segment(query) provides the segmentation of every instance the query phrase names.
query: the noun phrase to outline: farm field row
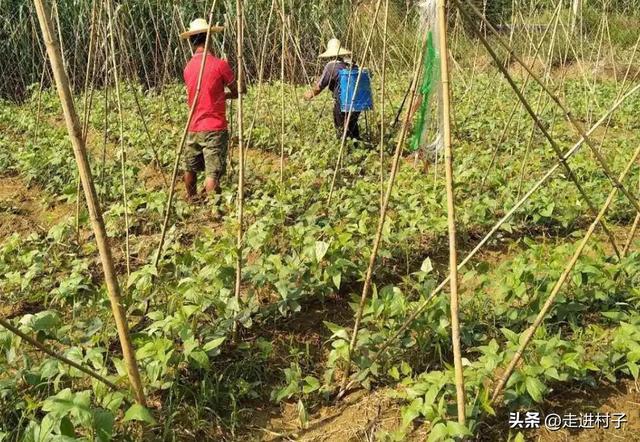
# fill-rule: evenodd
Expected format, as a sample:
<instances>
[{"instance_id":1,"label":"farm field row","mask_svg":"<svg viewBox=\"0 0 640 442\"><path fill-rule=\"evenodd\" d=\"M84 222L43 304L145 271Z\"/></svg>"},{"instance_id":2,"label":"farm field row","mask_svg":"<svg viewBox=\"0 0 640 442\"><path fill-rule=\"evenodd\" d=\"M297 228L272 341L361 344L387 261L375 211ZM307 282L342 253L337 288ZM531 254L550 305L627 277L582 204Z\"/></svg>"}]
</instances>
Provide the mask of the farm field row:
<instances>
[{"instance_id":1,"label":"farm field row","mask_svg":"<svg viewBox=\"0 0 640 442\"><path fill-rule=\"evenodd\" d=\"M378 219L381 169L375 111L363 125L371 143L349 146L330 205L327 199L338 147L328 120L330 101L301 102L303 89L286 83L285 133L280 131L281 84L275 83L252 87L245 102L247 143L244 269L241 302L234 299L237 156L232 148L232 166L223 182L224 217L212 222L208 206L187 204L180 185L164 253L156 270L153 260L161 230L167 185L186 112L181 84L149 92L123 82L124 136L121 144L114 91L94 90L88 135L91 163L122 283L132 335L150 403L149 410L133 407L94 243L82 201L76 229L76 169L55 93L34 91L25 104L0 103L0 278L1 315L74 361L88 365L122 387L115 393L78 371L38 353L8 332L0 331L0 440L46 440L48 434L90 439L252 439L261 428L265 437L311 437L318 421L329 416L344 366L349 334ZM593 219L584 199L560 168L461 271L461 312L469 427L481 434L488 422L505 422L508 411L548 408L562 391L596 389L624 378L629 386L640 372L639 256L636 239L625 258L617 258L607 236L599 229L509 383L497 407L488 403L497 368L506 365ZM427 168L408 153L402 160L375 271L373 294L366 306L361 337L353 358L362 385L373 393L355 393L364 405L373 395L395 411L385 425L369 407L363 430L384 440L424 437L425 426L435 441L467 432L450 420L455 402L447 292L436 295L427 309L373 365L370 358L447 275L446 193L440 163ZM496 76L477 71L471 88L455 88L455 174L460 258L464 258L499 219L558 161L533 124ZM640 141L640 94L630 97L594 137L612 170L621 172ZM600 118L619 95L619 83L603 78L592 91L578 77L564 80L560 93L587 128ZM569 162L594 207L600 207L613 187L585 145ZM621 250L636 213L623 195L617 195L606 220ZM579 139L552 104L539 100L542 117L564 151ZM386 91L389 124L402 98L408 75L393 74ZM387 177L396 131L391 131L384 143L383 179ZM129 215L130 275L125 250L124 211ZM635 168L624 182L630 189L638 189L639 171ZM122 204L122 157L126 153L124 177L129 205ZM525 94L537 98L541 90L529 84ZM237 339L232 340L234 319L240 323ZM78 95L75 102L81 113L86 98ZM518 431L504 428L508 438L518 438ZM282 181L280 167L281 144L285 155ZM346 430L334 437L362 437ZM624 431L637 429L637 421Z\"/></svg>"}]
</instances>

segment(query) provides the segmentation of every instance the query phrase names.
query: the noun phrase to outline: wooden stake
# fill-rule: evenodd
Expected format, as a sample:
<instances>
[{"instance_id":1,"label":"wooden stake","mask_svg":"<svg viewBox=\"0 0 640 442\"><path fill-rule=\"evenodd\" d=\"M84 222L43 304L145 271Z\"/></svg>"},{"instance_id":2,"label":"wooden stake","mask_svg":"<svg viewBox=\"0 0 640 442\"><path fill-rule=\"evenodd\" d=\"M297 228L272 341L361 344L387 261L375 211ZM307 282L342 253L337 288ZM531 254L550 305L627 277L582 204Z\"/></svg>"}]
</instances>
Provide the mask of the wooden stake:
<instances>
[{"instance_id":1,"label":"wooden stake","mask_svg":"<svg viewBox=\"0 0 640 442\"><path fill-rule=\"evenodd\" d=\"M280 183L283 184L284 174L284 147L285 125L285 90L284 86L285 76L285 60L284 55L286 51L286 33L285 10L284 0L282 3L282 16L281 49L282 53L280 58L281 64L280 80L281 80L280 90L281 96L281 118L280 147Z\"/></svg>"},{"instance_id":2,"label":"wooden stake","mask_svg":"<svg viewBox=\"0 0 640 442\"><path fill-rule=\"evenodd\" d=\"M236 260L236 272L235 289L234 293L237 304L239 306L242 275L242 257L243 235L244 185L244 171L245 167L243 137L243 93L244 88L243 67L243 26L242 22L243 10L243 4L242 0L236 0L236 21L237 79L238 94L237 117L238 143L238 184L237 207L237 234L236 251L237 255ZM237 335L237 321L233 322L233 331L234 341Z\"/></svg>"},{"instance_id":3,"label":"wooden stake","mask_svg":"<svg viewBox=\"0 0 640 442\"><path fill-rule=\"evenodd\" d=\"M453 156L451 142L450 115L450 100L448 60L446 0L438 0L438 25L442 91L442 122L445 163L445 176L446 182L449 243L450 299L451 325L451 333L453 350L458 420L461 425L465 425L465 400L464 383L460 341L458 293L456 232L455 217L455 199L453 179Z\"/></svg>"},{"instance_id":4,"label":"wooden stake","mask_svg":"<svg viewBox=\"0 0 640 442\"><path fill-rule=\"evenodd\" d=\"M90 33L87 64L85 73L84 90L84 101L83 112L82 135L86 144L89 123L89 119L93 96L93 84L91 84L91 90L89 91L89 84L95 75L94 47L94 42L96 33L96 9L97 1L92 1ZM81 195L81 183L78 177L76 191L76 218L75 222L76 236L77 241L80 242L80 215L82 198Z\"/></svg>"},{"instance_id":5,"label":"wooden stake","mask_svg":"<svg viewBox=\"0 0 640 442\"><path fill-rule=\"evenodd\" d=\"M121 303L120 288L115 273L111 251L94 185L90 167L87 158L86 150L77 113L76 113L68 79L62 63L60 48L52 33L49 7L41 0L34 0L35 5L44 41L47 49L63 111L84 191L86 201L103 268L107 288L123 354L132 388L138 403L145 405L146 401L133 347L130 340L129 331L124 309Z\"/></svg>"},{"instance_id":6,"label":"wooden stake","mask_svg":"<svg viewBox=\"0 0 640 442\"><path fill-rule=\"evenodd\" d=\"M384 201L384 149L385 145L384 141L385 137L385 98L386 76L387 41L388 18L389 12L389 0L385 0L385 5L383 31L382 38L383 38L381 83L380 102L380 144L379 148L380 164L380 207L382 208Z\"/></svg>"}]
</instances>

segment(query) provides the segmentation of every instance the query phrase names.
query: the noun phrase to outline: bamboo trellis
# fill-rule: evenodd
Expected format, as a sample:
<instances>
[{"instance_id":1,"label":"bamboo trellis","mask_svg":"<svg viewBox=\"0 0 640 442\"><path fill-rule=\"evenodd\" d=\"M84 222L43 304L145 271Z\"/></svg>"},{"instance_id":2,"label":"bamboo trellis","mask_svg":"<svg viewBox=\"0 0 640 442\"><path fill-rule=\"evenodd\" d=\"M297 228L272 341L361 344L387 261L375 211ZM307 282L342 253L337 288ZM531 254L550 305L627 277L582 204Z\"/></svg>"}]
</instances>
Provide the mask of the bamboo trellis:
<instances>
[{"instance_id":1,"label":"bamboo trellis","mask_svg":"<svg viewBox=\"0 0 640 442\"><path fill-rule=\"evenodd\" d=\"M468 0L452 0L461 16L470 21L479 20L480 25L471 27L510 85L518 99L500 137L503 141L519 104L529 114L534 123L529 141L530 146L535 127L541 132L556 154L557 161L492 228L471 252L459 264L457 258L453 161L449 115L449 93L444 97L445 133L445 170L449 239L449 275L382 345L371 359L372 364L378 361L384 352L428 306L437 294L450 284L453 349L457 391L458 419L464 424L465 414L464 389L458 318L457 274L515 212L561 168L565 170L594 215L593 221L532 326L525 331L524 340L494 389L492 400L496 400L522 356L537 329L543 321L597 226L601 226L619 259L628 252L640 220L640 206L637 195L622 184L640 153L640 147L636 149L622 173L616 177L591 137L597 128L609 121L614 111L626 100L640 89L639 84L622 94L631 66L626 72L617 98L606 113L586 132L550 85L547 70L544 80L537 75L529 64L523 62L480 11ZM84 147L86 141L93 91L89 86L90 79L96 79L95 68L103 60L106 79L111 68L114 80L120 131L122 180L126 232L127 270L129 274L129 235L126 194L123 116L120 100L119 71L116 56L114 12L110 1L106 2L107 20L104 31L110 40L102 55L98 50L95 59L90 58L86 68L84 87L85 100L82 131L72 102L69 81L65 71L72 69L57 46L50 15L41 0L35 0L36 7L46 46L80 171L80 176L104 267L113 311L128 367L131 383L138 401L144 404L145 398L129 338L105 231ZM387 180L386 192L382 192L384 180L385 108L385 83L389 0L385 0L384 9L382 80L380 130L380 174L381 198L378 224L351 335L345 373L341 383L339 397L343 396L358 381L350 379L353 354L357 346L358 332L364 308L372 282L375 263L410 120L410 112L406 113L397 141ZM568 163L585 142L613 186L604 205L598 211ZM237 109L238 155L238 179L235 299L240 302L242 271L245 147L250 144L255 118L250 125L246 142L244 136L243 100L241 93ZM285 159L285 117L284 110L285 88L285 50L293 52L309 82L299 40L287 19L283 2L277 13L281 17L280 40L282 54L280 68L281 89L280 180L284 181ZM618 191L622 192L637 213L623 249L619 251L614 237L604 222L606 212ZM565 154L539 117L544 105L543 96L559 107L581 139ZM177 151L160 240L154 263L158 268L167 231L180 157L199 94L204 65L203 57L196 95ZM236 0L236 8L235 39L238 90L243 91L246 68L244 55L245 35L244 1ZM559 4L541 38L530 53L548 67L558 26L563 27ZM524 84L519 88L485 36L487 32L493 34L497 41L526 71ZM439 0L441 36L440 46L444 57L442 76L444 88L448 93L448 51L445 18L445 0ZM375 32L383 0L377 0L373 22L365 38L363 61L374 56L369 46ZM420 67L420 51L418 45L407 96L410 110L415 96ZM161 70L163 78L151 78L146 63L142 65L147 84L166 81L169 59L165 56L160 64L152 67L154 76ZM340 143L338 157L329 191L329 202L333 194L344 151L350 110ZM524 96L524 91L531 79L542 87L536 111ZM250 46L255 59L259 59L258 88L262 85L267 39L259 51ZM92 5L90 49L95 38L94 31L102 20L102 11L97 14L95 1ZM539 54L548 32L552 32L552 39L546 61ZM611 44L607 21L602 21L601 43L594 57L598 58L606 34ZM136 96L136 106L150 142L152 137L145 121L141 106ZM144 51L136 40L136 48L120 49L131 57L131 53ZM272 0L267 26L268 32L277 1ZM156 62L163 51L161 41L155 41ZM208 14L209 27L213 26L215 0ZM42 69L40 84L42 89L46 70ZM524 175L528 146L520 174ZM172 15L172 26L179 32L178 24ZM571 43L566 51L578 51ZM491 163L491 168L498 150L496 145ZM58 42L63 39L58 25ZM159 155L153 151L160 168ZM207 32L207 48L211 40ZM55 19L59 21L56 7ZM571 32L575 31L572 21Z\"/></svg>"}]
</instances>

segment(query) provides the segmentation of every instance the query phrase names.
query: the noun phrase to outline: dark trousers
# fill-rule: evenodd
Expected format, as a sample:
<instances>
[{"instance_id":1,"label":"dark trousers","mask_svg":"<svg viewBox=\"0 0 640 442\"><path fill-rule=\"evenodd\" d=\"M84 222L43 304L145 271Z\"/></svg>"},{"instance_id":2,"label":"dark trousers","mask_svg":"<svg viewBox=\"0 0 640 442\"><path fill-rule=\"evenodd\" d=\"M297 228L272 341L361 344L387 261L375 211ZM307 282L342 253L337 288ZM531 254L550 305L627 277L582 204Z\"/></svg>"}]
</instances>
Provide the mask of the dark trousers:
<instances>
[{"instance_id":1,"label":"dark trousers","mask_svg":"<svg viewBox=\"0 0 640 442\"><path fill-rule=\"evenodd\" d=\"M339 103L336 102L334 106L333 113L334 125L336 130L337 138L342 139L345 124L347 120L348 116L348 112L342 112ZM360 140L360 133L358 125L358 119L361 112L352 112L350 117L346 136L351 139Z\"/></svg>"}]
</instances>

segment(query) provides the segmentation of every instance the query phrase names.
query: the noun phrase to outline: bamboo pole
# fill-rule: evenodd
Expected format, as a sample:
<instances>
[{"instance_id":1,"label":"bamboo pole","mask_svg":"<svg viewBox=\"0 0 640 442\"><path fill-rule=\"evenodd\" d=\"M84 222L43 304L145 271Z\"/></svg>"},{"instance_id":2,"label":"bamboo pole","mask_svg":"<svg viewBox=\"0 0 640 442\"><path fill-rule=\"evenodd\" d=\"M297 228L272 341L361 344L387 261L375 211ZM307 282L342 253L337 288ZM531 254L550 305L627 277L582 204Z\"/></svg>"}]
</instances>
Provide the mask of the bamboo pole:
<instances>
[{"instance_id":1,"label":"bamboo pole","mask_svg":"<svg viewBox=\"0 0 640 442\"><path fill-rule=\"evenodd\" d=\"M108 17L109 33L109 42L111 50L111 59L113 67L116 97L119 121L119 133L120 155L122 196L124 209L125 235L125 247L127 276L131 274L130 259L130 237L128 199L126 177L126 166L127 152L124 137L124 118L121 99L120 88L120 80L118 70L118 65L116 59L114 32L114 24L112 6L111 0L107 0L106 5Z\"/></svg>"},{"instance_id":2,"label":"bamboo pole","mask_svg":"<svg viewBox=\"0 0 640 442\"><path fill-rule=\"evenodd\" d=\"M280 87L281 122L280 141L280 183L283 184L284 176L284 150L285 142L284 144L285 130L285 90L284 86L285 78L285 60L284 55L286 51L286 33L285 10L285 5L283 0L281 4L282 10L282 21L281 43L280 72L280 78L281 82Z\"/></svg>"},{"instance_id":3,"label":"bamboo pole","mask_svg":"<svg viewBox=\"0 0 640 442\"><path fill-rule=\"evenodd\" d=\"M71 360L49 348L37 340L19 330L18 328L13 326L10 322L0 317L0 325L12 333L16 335L41 351L58 360L86 374L103 383L110 388L117 391L118 387L113 383L98 373Z\"/></svg>"},{"instance_id":4,"label":"bamboo pole","mask_svg":"<svg viewBox=\"0 0 640 442\"><path fill-rule=\"evenodd\" d=\"M239 306L242 275L243 223L244 219L244 168L245 170L243 135L243 89L244 85L243 70L243 25L242 21L243 17L243 4L242 0L236 0L236 24L237 76L238 97L237 112L238 150L238 185L237 208L237 220L238 224L237 229L236 254L236 273L234 294L237 304ZM234 341L237 336L237 321L234 320L233 327L233 333Z\"/></svg>"},{"instance_id":5,"label":"bamboo pole","mask_svg":"<svg viewBox=\"0 0 640 442\"><path fill-rule=\"evenodd\" d=\"M500 59L486 39L477 27L472 27L481 43L495 62L497 69L499 69L535 124L547 140L558 158L562 158L562 153L560 148L538 116L519 89L511 76L505 67L500 63ZM573 182L582 197L587 204L594 217L598 212L591 199L586 192L573 171L565 161L562 164L569 177ZM617 256L621 256L619 250L616 244L615 238L608 228L603 220L601 220L601 226L608 238ZM460 7L458 0L453 0L456 4L464 16L469 20L473 19L466 10ZM590 139L586 133L582 133L581 137L588 146ZM541 83L543 88L547 87L542 81ZM534 78L534 74L531 71L530 75ZM538 83L540 80L535 77Z\"/></svg>"},{"instance_id":6,"label":"bamboo pole","mask_svg":"<svg viewBox=\"0 0 640 442\"><path fill-rule=\"evenodd\" d=\"M463 0L465 3L474 13L487 27L495 37L496 41L510 54L517 63L521 65L542 88L563 112L570 124L578 134L585 139L585 142L592 152L607 177L611 182L613 186L618 188L627 198L634 207L636 211L640 213L640 204L637 199L615 176L612 172L606 161L592 141L586 134L583 127L576 119L571 112L554 92L522 61L508 44L504 42L497 31L469 0ZM481 38L487 50L491 50L485 38L478 34ZM463 9L461 9L471 22L473 21L468 12ZM453 0L460 9L461 4L459 0ZM504 69L502 65L497 66Z\"/></svg>"},{"instance_id":7,"label":"bamboo pole","mask_svg":"<svg viewBox=\"0 0 640 442\"><path fill-rule=\"evenodd\" d=\"M640 224L640 213L637 213L634 219L633 223L622 251L622 257L626 256L632 244L639 224ZM639 176L638 185L638 189L640 193L640 178Z\"/></svg>"},{"instance_id":8,"label":"bamboo pole","mask_svg":"<svg viewBox=\"0 0 640 442\"><path fill-rule=\"evenodd\" d=\"M399 166L401 154L404 147L404 143L408 129L411 113L407 111L396 146L382 206L380 212L376 234L374 239L358 308L356 312L355 321L347 353L347 358L344 373L338 398L342 397L346 391L346 387L350 374L352 355L357 343L358 333L360 324L372 281L374 267L377 257L378 250L382 237L391 194ZM421 68L420 57L420 51L418 51L412 76L410 91L410 109L413 104L417 87L419 73ZM426 38L422 45L426 44Z\"/></svg>"},{"instance_id":9,"label":"bamboo pole","mask_svg":"<svg viewBox=\"0 0 640 442\"><path fill-rule=\"evenodd\" d=\"M42 0L34 0L35 5L41 29L54 75L56 85L61 102L67 128L78 167L93 228L103 268L105 279L113 313L129 377L137 402L145 406L146 401L133 347L130 340L129 331L124 309L121 303L120 288L115 273L113 261L106 231L97 197L82 135L78 116L75 109L68 78L63 66L59 46L52 33L49 8Z\"/></svg>"},{"instance_id":10,"label":"bamboo pole","mask_svg":"<svg viewBox=\"0 0 640 442\"><path fill-rule=\"evenodd\" d=\"M42 93L44 85L44 81L46 70L46 53L45 55L45 64L43 65L41 77L38 91L37 96L37 100L34 132L33 141L36 145L39 137L40 119L41 111Z\"/></svg>"},{"instance_id":11,"label":"bamboo pole","mask_svg":"<svg viewBox=\"0 0 640 442\"><path fill-rule=\"evenodd\" d=\"M208 28L205 41L205 50L202 57L196 89L191 107L189 113L180 141L177 151L167 200L162 230L160 240L154 262L154 268L158 269L158 265L161 258L170 216L171 212L172 204L175 193L175 186L179 168L180 160L184 147L189 128L199 99L206 60L206 56L209 49L211 33L211 29L213 22L213 12L218 0L214 0L209 12L208 23Z\"/></svg>"},{"instance_id":12,"label":"bamboo pole","mask_svg":"<svg viewBox=\"0 0 640 442\"><path fill-rule=\"evenodd\" d=\"M108 140L109 126L109 115L110 111L109 102L109 90L108 86L109 80L109 68L108 63L105 62L104 67L104 86L103 90L104 96L104 122L102 142L101 162L100 181L100 185L102 188L102 194L101 196L104 200L106 192L106 156L109 139ZM108 56L108 52L107 45L105 45L105 57Z\"/></svg>"},{"instance_id":13,"label":"bamboo pole","mask_svg":"<svg viewBox=\"0 0 640 442\"><path fill-rule=\"evenodd\" d=\"M264 75L264 68L267 44L268 42L268 38L264 38L260 56L256 97L252 111L253 117L248 132L248 138L246 141L246 146L251 146L255 124L257 119L259 106L262 102L263 83ZM271 0L271 6L267 22L265 33L268 34L271 26L276 0Z\"/></svg>"},{"instance_id":14,"label":"bamboo pole","mask_svg":"<svg viewBox=\"0 0 640 442\"><path fill-rule=\"evenodd\" d=\"M455 215L455 199L453 177L453 162L452 141L450 123L450 105L449 72L446 16L446 0L438 0L438 7L439 11L438 18L440 59L441 73L442 117L447 203L447 210L449 241L450 301L451 325L451 334L453 350L458 420L461 425L465 425L465 400L464 383L460 339L458 290L456 234Z\"/></svg>"},{"instance_id":15,"label":"bamboo pole","mask_svg":"<svg viewBox=\"0 0 640 442\"><path fill-rule=\"evenodd\" d=\"M96 31L96 9L97 1L93 0L91 10L91 19L89 43L87 64L85 73L84 90L83 122L82 133L83 138L86 144L90 112L93 96L93 85L91 85L91 89L89 93L89 84L95 74L95 61L93 56L94 50L94 43ZM76 236L78 243L80 240L80 229L81 193L81 183L78 177L76 189L76 215L75 224Z\"/></svg>"},{"instance_id":16,"label":"bamboo pole","mask_svg":"<svg viewBox=\"0 0 640 442\"><path fill-rule=\"evenodd\" d=\"M582 5L582 0L572 0L571 26L571 33L573 34L577 31L575 30L580 28L579 23L581 21Z\"/></svg>"},{"instance_id":17,"label":"bamboo pole","mask_svg":"<svg viewBox=\"0 0 640 442\"><path fill-rule=\"evenodd\" d=\"M134 98L134 102L136 106L143 128L147 138L148 144L151 150L155 160L156 166L162 178L165 188L169 186L162 164L157 148L150 131L148 125L144 112L140 103L136 86L132 84L130 88Z\"/></svg>"},{"instance_id":18,"label":"bamboo pole","mask_svg":"<svg viewBox=\"0 0 640 442\"><path fill-rule=\"evenodd\" d=\"M386 78L387 38L389 7L389 0L385 0L384 21L382 35L383 42L382 53L381 81L380 102L380 144L379 148L380 164L380 207L382 208L384 201L384 149L385 145L384 141L385 135L385 96Z\"/></svg>"},{"instance_id":19,"label":"bamboo pole","mask_svg":"<svg viewBox=\"0 0 640 442\"><path fill-rule=\"evenodd\" d=\"M581 139L570 149L548 170L546 174L533 185L522 198L515 203L509 210L489 231L481 240L458 265L458 272L473 258L501 227L506 222L510 219L517 210L523 206L540 187L561 167L562 163L567 161L577 152L584 142L584 139ZM389 346L399 338L402 334L428 306L435 297L449 282L450 276L447 276L428 296L405 320L398 330L391 335L380 347L376 352L371 359L371 365L375 364L385 352ZM589 129L588 134L593 134L613 113L619 106L640 89L640 84L638 84L622 97L616 101L594 126ZM350 389L356 381L355 380L350 382L346 389Z\"/></svg>"}]
</instances>

